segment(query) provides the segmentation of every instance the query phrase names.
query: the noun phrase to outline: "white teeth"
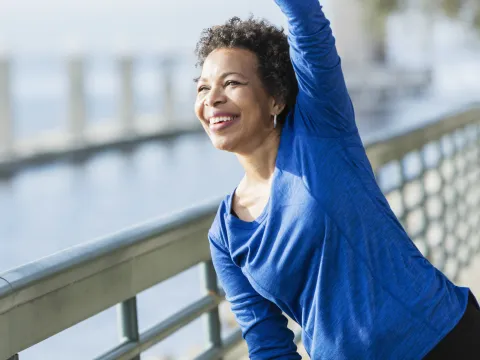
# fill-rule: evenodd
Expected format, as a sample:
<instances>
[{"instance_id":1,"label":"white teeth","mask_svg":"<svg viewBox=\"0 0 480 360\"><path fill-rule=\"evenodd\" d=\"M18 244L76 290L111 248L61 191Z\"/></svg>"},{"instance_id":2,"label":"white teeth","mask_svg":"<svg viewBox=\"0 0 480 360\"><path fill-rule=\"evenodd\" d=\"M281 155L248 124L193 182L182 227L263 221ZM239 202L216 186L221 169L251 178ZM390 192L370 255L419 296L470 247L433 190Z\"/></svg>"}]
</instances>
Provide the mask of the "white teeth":
<instances>
[{"instance_id":1,"label":"white teeth","mask_svg":"<svg viewBox=\"0 0 480 360\"><path fill-rule=\"evenodd\" d=\"M210 118L210 122L211 124L215 124L219 122L222 122L231 121L235 118L234 116L230 117L227 117L223 116L221 117L214 117Z\"/></svg>"}]
</instances>

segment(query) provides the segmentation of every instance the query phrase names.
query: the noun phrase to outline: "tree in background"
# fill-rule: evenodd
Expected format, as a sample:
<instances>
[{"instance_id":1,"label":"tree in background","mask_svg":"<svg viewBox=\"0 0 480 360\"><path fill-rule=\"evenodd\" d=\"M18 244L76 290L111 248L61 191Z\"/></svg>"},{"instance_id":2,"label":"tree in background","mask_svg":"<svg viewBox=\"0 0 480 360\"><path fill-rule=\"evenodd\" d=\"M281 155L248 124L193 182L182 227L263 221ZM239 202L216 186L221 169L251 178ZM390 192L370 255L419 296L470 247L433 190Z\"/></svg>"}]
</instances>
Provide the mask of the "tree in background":
<instances>
[{"instance_id":1,"label":"tree in background","mask_svg":"<svg viewBox=\"0 0 480 360\"><path fill-rule=\"evenodd\" d=\"M400 4L400 0L364 0L366 7L366 26L372 41L373 60L378 63L384 63L386 59L386 29L387 17L393 12L399 9Z\"/></svg>"},{"instance_id":2,"label":"tree in background","mask_svg":"<svg viewBox=\"0 0 480 360\"><path fill-rule=\"evenodd\" d=\"M379 63L384 63L386 59L386 22L389 15L401 8L405 8L407 0L363 0L365 5L366 15L366 26L373 43L372 44L373 60ZM439 11L451 18L464 20L477 29L480 35L480 0L415 0L422 3L424 9Z\"/></svg>"},{"instance_id":3,"label":"tree in background","mask_svg":"<svg viewBox=\"0 0 480 360\"><path fill-rule=\"evenodd\" d=\"M441 8L446 15L452 18L461 18L469 22L480 32L480 0L441 0L440 5Z\"/></svg>"}]
</instances>

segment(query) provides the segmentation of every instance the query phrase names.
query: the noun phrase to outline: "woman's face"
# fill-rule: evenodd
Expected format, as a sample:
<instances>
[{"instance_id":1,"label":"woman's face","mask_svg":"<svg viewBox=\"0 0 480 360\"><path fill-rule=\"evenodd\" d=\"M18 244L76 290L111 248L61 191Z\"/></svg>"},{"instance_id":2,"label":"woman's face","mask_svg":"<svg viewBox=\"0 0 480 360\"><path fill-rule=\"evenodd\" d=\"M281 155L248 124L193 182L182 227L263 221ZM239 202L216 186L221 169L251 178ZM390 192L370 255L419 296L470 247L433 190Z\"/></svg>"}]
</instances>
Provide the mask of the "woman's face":
<instances>
[{"instance_id":1,"label":"woman's face","mask_svg":"<svg viewBox=\"0 0 480 360\"><path fill-rule=\"evenodd\" d=\"M273 130L272 114L279 113L274 98L267 93L258 75L257 64L257 58L255 54L245 49L222 49L216 50L209 54L204 63L201 75L197 84L197 98L195 104L195 113L216 148L239 153L247 153L258 147Z\"/></svg>"}]
</instances>

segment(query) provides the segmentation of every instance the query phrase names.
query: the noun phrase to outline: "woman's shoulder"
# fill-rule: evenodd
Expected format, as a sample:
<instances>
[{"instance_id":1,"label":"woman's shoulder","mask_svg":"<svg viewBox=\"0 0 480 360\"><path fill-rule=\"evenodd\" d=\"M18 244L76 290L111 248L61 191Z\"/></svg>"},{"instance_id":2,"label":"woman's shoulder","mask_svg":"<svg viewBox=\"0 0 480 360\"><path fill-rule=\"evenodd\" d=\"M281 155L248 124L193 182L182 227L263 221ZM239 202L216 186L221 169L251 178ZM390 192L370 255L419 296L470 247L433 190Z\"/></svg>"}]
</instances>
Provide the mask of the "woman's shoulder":
<instances>
[{"instance_id":1,"label":"woman's shoulder","mask_svg":"<svg viewBox=\"0 0 480 360\"><path fill-rule=\"evenodd\" d=\"M208 232L208 236L211 241L215 241L221 245L226 246L224 239L224 234L223 234L226 224L226 218L230 211L231 207L231 202L233 191L231 193L224 196L218 207L213 221Z\"/></svg>"},{"instance_id":2,"label":"woman's shoulder","mask_svg":"<svg viewBox=\"0 0 480 360\"><path fill-rule=\"evenodd\" d=\"M320 111L323 105L303 94L298 94L295 105L289 112L283 126L289 134L298 137L303 137L318 142L314 139L325 139L323 141L348 139L358 135L358 128L354 120L348 127L339 119L341 115L336 116L332 115L326 115Z\"/></svg>"},{"instance_id":3,"label":"woman's shoulder","mask_svg":"<svg viewBox=\"0 0 480 360\"><path fill-rule=\"evenodd\" d=\"M322 154L323 159L334 147L341 146L342 142L341 137L335 137L328 133L328 131L319 134L316 130L309 128L309 123L304 120L304 117L310 116L297 108L289 114L282 130L282 143L280 149L292 162L295 159L301 162L301 160L312 155L318 158L318 154Z\"/></svg>"}]
</instances>

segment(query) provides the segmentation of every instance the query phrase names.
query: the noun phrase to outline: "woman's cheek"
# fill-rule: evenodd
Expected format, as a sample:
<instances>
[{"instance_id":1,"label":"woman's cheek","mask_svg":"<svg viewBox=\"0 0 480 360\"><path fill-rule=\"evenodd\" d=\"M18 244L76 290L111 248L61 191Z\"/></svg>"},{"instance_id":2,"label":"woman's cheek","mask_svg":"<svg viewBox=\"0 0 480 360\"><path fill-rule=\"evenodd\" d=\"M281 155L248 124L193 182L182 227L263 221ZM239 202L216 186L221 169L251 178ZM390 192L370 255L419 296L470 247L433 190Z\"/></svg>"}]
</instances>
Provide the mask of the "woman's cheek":
<instances>
[{"instance_id":1,"label":"woman's cheek","mask_svg":"<svg viewBox=\"0 0 480 360\"><path fill-rule=\"evenodd\" d=\"M194 104L194 111L196 115L199 120L202 120L203 116L203 108L202 104L204 103L202 101L198 96Z\"/></svg>"}]
</instances>

